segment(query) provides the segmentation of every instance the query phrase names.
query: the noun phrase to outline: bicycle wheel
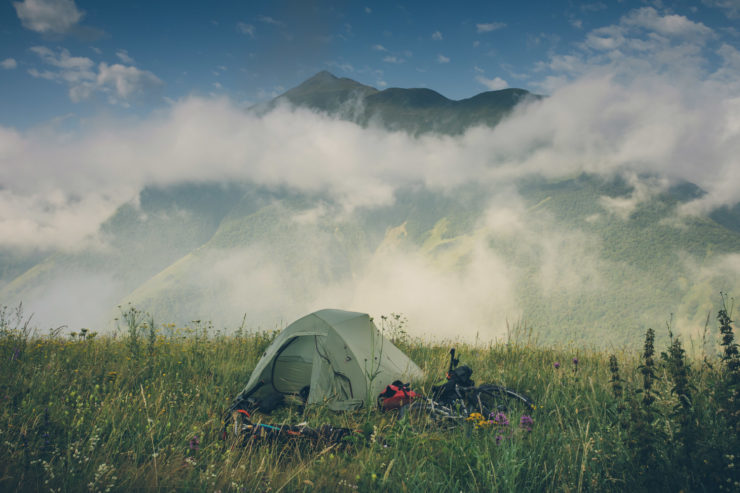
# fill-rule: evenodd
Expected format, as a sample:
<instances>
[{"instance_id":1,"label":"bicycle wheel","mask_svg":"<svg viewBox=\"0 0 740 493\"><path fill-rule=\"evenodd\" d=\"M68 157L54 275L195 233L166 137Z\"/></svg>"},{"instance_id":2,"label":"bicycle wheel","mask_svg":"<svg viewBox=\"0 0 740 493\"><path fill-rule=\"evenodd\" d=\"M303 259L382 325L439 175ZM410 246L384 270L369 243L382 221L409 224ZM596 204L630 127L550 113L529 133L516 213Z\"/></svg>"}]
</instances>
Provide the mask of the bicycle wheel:
<instances>
[{"instance_id":1,"label":"bicycle wheel","mask_svg":"<svg viewBox=\"0 0 740 493\"><path fill-rule=\"evenodd\" d=\"M410 404L401 408L400 418L406 417L410 426L418 432L436 429L449 429L463 422L465 417L453 412L450 408L438 404L432 401L422 400L416 400Z\"/></svg>"},{"instance_id":2,"label":"bicycle wheel","mask_svg":"<svg viewBox=\"0 0 740 493\"><path fill-rule=\"evenodd\" d=\"M490 418L495 418L495 414L502 413L510 419L517 419L524 415L531 413L534 409L534 403L528 396L514 390L503 387L492 385L485 385L476 389L468 399L471 411L480 413L484 416Z\"/></svg>"}]
</instances>

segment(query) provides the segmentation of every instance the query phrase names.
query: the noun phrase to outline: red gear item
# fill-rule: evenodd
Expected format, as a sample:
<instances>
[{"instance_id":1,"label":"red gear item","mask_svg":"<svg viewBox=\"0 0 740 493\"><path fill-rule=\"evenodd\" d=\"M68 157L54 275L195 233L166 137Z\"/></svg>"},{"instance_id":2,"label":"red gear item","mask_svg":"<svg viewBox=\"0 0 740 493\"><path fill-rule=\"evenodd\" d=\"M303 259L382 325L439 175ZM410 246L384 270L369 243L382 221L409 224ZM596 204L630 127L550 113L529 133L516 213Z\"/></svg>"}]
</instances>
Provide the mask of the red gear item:
<instances>
[{"instance_id":1,"label":"red gear item","mask_svg":"<svg viewBox=\"0 0 740 493\"><path fill-rule=\"evenodd\" d=\"M378 406L383 410L397 409L409 403L419 395L409 388L409 384L405 384L399 381L395 381L386 387L385 391L378 396Z\"/></svg>"}]
</instances>

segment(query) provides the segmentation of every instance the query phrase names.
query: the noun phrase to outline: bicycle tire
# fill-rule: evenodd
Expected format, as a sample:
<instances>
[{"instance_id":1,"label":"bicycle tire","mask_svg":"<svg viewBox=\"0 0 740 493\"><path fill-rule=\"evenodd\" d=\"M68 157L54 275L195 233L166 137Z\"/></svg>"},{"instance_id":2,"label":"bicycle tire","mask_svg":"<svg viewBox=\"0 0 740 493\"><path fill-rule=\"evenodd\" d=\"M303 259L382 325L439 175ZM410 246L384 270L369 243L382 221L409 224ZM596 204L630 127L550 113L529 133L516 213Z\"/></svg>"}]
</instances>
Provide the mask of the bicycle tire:
<instances>
[{"instance_id":1,"label":"bicycle tire","mask_svg":"<svg viewBox=\"0 0 740 493\"><path fill-rule=\"evenodd\" d=\"M524 415L531 413L534 409L534 403L531 398L520 392L504 387L493 385L485 385L477 388L468 399L471 412L478 412L486 417L494 418L497 413L502 413L511 419L517 419Z\"/></svg>"}]
</instances>

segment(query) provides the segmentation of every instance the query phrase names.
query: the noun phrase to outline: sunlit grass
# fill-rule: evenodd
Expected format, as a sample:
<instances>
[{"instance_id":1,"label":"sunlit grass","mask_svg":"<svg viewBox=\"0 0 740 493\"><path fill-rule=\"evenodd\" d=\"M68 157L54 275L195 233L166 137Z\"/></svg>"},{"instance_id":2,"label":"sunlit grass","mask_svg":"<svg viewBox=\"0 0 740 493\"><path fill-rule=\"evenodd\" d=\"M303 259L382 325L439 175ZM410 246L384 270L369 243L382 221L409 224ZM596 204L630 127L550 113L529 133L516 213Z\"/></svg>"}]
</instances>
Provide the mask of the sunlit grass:
<instances>
[{"instance_id":1,"label":"sunlit grass","mask_svg":"<svg viewBox=\"0 0 740 493\"><path fill-rule=\"evenodd\" d=\"M640 423L644 362L640 354L626 351L615 354L624 395L615 396L609 353L570 345L542 347L525 338L484 346L455 344L463 362L473 367L476 383L494 382L521 390L536 399L531 425L515 417L484 425L474 419L452 431L418 433L391 413L365 412L336 414L316 407L299 416L294 405L259 418L274 423L331 424L370 431L342 446L296 440L267 443L253 441L244 446L221 438L223 414L275 334L264 332L225 335L200 322L189 327L155 326L143 317L134 320L135 335L125 316L117 335L35 336L6 311L0 332L0 490L37 491L126 491L144 489L203 491L621 491L632 489L731 491L738 489L738 433L728 428L737 425L738 404L727 392L737 392L737 381L720 356L688 358L691 420L679 420L680 405L668 361L655 354L654 414L649 423ZM428 375L411 386L425 393L445 375L449 345L416 340L400 331L391 331L397 343ZM640 469L639 456L646 442L654 444L653 470ZM684 449L686 425L691 427L693 451Z\"/></svg>"}]
</instances>

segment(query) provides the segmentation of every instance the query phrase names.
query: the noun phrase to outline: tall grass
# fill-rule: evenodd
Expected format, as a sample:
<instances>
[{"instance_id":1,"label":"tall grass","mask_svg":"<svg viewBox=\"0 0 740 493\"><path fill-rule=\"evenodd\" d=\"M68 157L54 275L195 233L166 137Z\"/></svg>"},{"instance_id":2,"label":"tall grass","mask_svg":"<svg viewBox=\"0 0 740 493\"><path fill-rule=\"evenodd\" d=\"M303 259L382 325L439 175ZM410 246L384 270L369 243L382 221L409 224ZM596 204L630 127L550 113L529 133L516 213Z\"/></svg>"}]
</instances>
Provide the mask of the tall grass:
<instances>
[{"instance_id":1,"label":"tall grass","mask_svg":"<svg viewBox=\"0 0 740 493\"><path fill-rule=\"evenodd\" d=\"M33 334L20 310L0 312L0 491L126 491L137 490L238 491L640 491L737 491L740 486L738 415L738 358L730 312L722 311L716 333L723 337L713 356L687 355L680 340L672 337L669 347L649 350L650 334L641 355L626 351L611 353L571 345L544 347L524 337L485 346L456 344L461 360L473 368L476 382L495 382L526 392L538 402L531 425L521 425L518 417L510 417L508 425L475 426L472 422L453 430L418 433L394 414L375 411L336 414L322 408L309 408L303 416L291 405L259 419L276 423L332 424L367 430L366 436L338 446L305 441L249 442L243 446L231 440L221 441L222 415L275 335L271 332L239 332L227 336L200 322L188 327L156 326L152 319L130 307L122 315L118 333L103 337L84 331L71 336ZM411 384L424 393L443 377L450 345L412 339L400 326L390 332L395 342L426 371L425 379Z\"/></svg>"}]
</instances>

